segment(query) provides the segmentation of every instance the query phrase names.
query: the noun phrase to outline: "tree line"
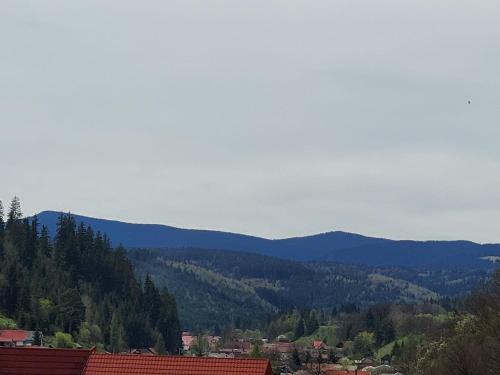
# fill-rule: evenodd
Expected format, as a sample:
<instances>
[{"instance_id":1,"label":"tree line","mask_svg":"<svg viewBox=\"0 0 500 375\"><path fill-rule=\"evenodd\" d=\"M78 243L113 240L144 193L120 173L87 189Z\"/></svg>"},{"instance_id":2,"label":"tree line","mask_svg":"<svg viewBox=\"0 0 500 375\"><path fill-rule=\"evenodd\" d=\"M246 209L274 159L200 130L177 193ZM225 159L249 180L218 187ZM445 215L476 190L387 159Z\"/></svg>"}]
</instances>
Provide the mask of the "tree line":
<instances>
[{"instance_id":1,"label":"tree line","mask_svg":"<svg viewBox=\"0 0 500 375\"><path fill-rule=\"evenodd\" d=\"M59 217L54 238L51 238L47 227L39 225L36 217L23 218L20 201L16 196L12 201L6 216L0 200L0 313L14 320L18 327L37 331L47 337L55 337L54 343L59 346L72 346L74 341L85 346L96 346L100 349L117 353L134 348L155 347L161 353L177 353L181 343L181 330L175 300L166 288L158 289L148 275L142 284L137 278L122 246L114 248L105 234L94 232L90 226L78 225L70 214L63 214Z\"/></svg>"}]
</instances>

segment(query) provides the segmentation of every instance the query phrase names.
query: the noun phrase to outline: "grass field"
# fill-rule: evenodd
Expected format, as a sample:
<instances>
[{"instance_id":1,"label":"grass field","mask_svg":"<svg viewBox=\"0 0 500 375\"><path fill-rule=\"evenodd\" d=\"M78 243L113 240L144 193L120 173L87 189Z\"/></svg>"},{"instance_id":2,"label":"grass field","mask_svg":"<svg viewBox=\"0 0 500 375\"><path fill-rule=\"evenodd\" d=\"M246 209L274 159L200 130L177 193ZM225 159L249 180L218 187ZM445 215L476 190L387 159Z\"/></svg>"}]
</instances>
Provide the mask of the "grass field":
<instances>
[{"instance_id":1,"label":"grass field","mask_svg":"<svg viewBox=\"0 0 500 375\"><path fill-rule=\"evenodd\" d=\"M329 326L320 326L318 330L313 333L313 334L308 336L304 336L295 341L295 343L304 345L309 344L314 340L319 339L326 340L326 344L332 346L336 344L337 340L335 332L338 327L334 325Z\"/></svg>"}]
</instances>

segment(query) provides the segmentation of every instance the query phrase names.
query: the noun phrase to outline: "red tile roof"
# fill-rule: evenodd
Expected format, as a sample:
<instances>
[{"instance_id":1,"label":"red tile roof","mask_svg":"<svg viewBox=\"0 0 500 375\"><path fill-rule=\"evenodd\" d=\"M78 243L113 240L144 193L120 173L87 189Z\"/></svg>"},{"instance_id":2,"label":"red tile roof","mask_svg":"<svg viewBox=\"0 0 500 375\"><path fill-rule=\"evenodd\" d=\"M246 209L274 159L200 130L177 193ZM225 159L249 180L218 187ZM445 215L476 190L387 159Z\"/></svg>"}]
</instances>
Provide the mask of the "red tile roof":
<instances>
[{"instance_id":1,"label":"red tile roof","mask_svg":"<svg viewBox=\"0 0 500 375\"><path fill-rule=\"evenodd\" d=\"M272 371L268 360L260 359L237 359L172 356L154 356L99 354L91 350L57 349L32 347L28 348L0 348L0 375L136 375L272 375Z\"/></svg>"},{"instance_id":2,"label":"red tile roof","mask_svg":"<svg viewBox=\"0 0 500 375\"><path fill-rule=\"evenodd\" d=\"M0 348L0 375L14 374L31 375L81 375L85 364L91 352L90 350L56 349L31 347L27 348Z\"/></svg>"},{"instance_id":3,"label":"red tile roof","mask_svg":"<svg viewBox=\"0 0 500 375\"><path fill-rule=\"evenodd\" d=\"M0 342L12 342L23 341L27 340L29 333L28 331L20 330L0 330Z\"/></svg>"},{"instance_id":4,"label":"red tile roof","mask_svg":"<svg viewBox=\"0 0 500 375\"><path fill-rule=\"evenodd\" d=\"M324 344L322 340L314 340L313 343L313 347L316 349L320 349L324 347Z\"/></svg>"},{"instance_id":5,"label":"red tile roof","mask_svg":"<svg viewBox=\"0 0 500 375\"><path fill-rule=\"evenodd\" d=\"M195 357L171 356L148 356L99 354L93 353L90 357L84 372L85 375L140 375L144 374L153 375L272 375L272 371L268 360L258 359L238 359Z\"/></svg>"}]
</instances>

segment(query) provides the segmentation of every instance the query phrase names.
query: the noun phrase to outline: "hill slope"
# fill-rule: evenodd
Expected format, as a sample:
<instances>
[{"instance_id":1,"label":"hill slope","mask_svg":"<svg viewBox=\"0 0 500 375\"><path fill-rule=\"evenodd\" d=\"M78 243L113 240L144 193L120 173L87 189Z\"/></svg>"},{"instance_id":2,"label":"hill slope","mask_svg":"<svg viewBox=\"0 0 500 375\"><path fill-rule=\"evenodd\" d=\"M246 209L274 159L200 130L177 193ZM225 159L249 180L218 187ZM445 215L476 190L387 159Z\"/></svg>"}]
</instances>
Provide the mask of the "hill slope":
<instances>
[{"instance_id":1,"label":"hill slope","mask_svg":"<svg viewBox=\"0 0 500 375\"><path fill-rule=\"evenodd\" d=\"M96 230L107 234L114 244L121 244L130 248L182 248L217 249L251 252L294 260L330 260L348 263L376 266L388 265L438 267L464 267L492 268L494 263L480 258L487 256L500 256L500 245L482 245L467 241L399 241L368 237L356 234L337 231L302 237L274 240L234 233L205 230L185 229L155 224L134 224L88 217L73 214L75 220L91 226ZM52 211L44 211L37 215L40 223L47 225L51 233L55 233L56 223L60 213Z\"/></svg>"},{"instance_id":2,"label":"hill slope","mask_svg":"<svg viewBox=\"0 0 500 375\"><path fill-rule=\"evenodd\" d=\"M388 302L416 302L437 298L441 295L452 296L467 292L487 277L484 271L454 272L437 271L423 273L419 270L405 269L398 267L374 267L339 264L330 262L299 262L250 253L221 250L191 249L174 249L152 250L137 249L129 252L129 256L139 277L143 278L149 273L157 284L167 286L177 301L183 326L190 329L222 327L231 322L240 327L256 327L276 311L310 308L328 311L348 303L353 303L359 306Z\"/></svg>"}]
</instances>

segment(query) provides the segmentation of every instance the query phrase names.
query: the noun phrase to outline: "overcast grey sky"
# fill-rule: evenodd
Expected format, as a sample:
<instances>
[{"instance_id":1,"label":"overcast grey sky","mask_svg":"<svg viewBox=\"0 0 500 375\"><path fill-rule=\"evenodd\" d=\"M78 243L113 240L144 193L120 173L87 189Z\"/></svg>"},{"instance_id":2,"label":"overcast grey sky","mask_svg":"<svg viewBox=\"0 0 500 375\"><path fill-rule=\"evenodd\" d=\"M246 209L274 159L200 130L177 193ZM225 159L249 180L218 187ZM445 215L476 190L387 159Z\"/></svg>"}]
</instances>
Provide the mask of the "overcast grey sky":
<instances>
[{"instance_id":1,"label":"overcast grey sky","mask_svg":"<svg viewBox=\"0 0 500 375\"><path fill-rule=\"evenodd\" d=\"M394 238L443 239L459 238L500 243L500 4L499 0L463 1L456 0L234 1L210 1L0 0L0 87L1 167L0 198L6 203L15 194L21 197L26 215L50 208L119 220L244 232L273 238L335 230L343 230Z\"/></svg>"}]
</instances>

